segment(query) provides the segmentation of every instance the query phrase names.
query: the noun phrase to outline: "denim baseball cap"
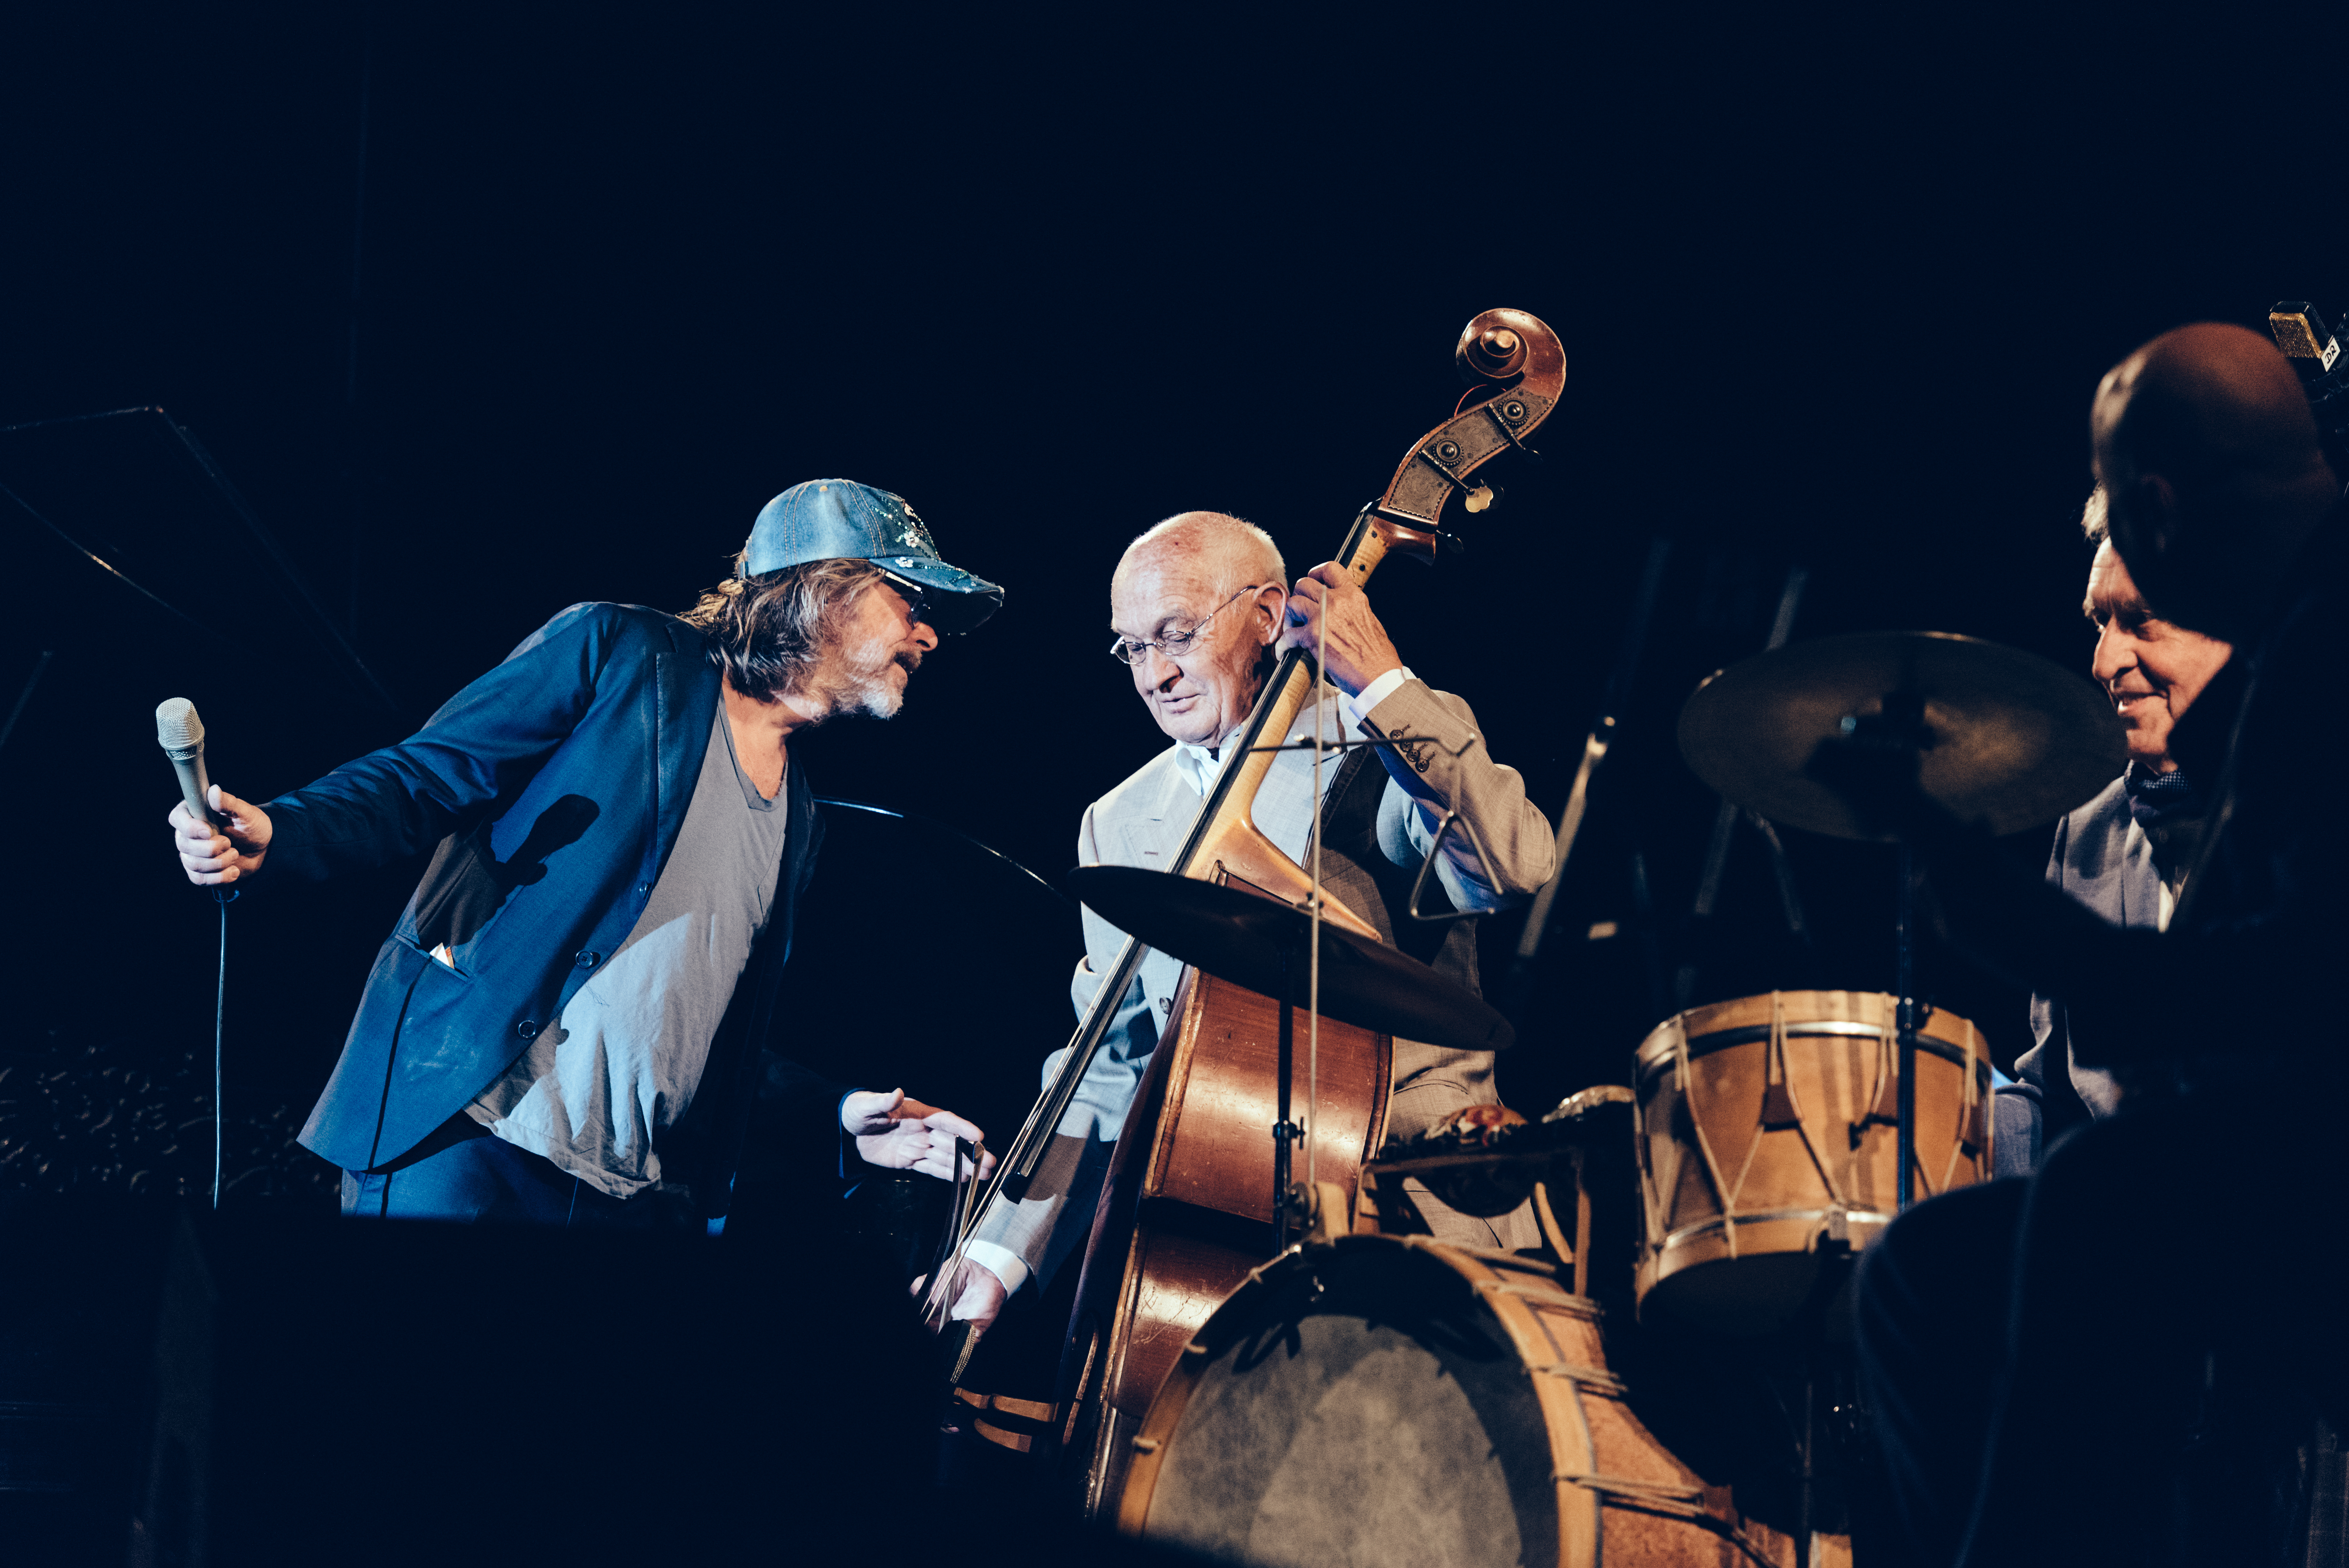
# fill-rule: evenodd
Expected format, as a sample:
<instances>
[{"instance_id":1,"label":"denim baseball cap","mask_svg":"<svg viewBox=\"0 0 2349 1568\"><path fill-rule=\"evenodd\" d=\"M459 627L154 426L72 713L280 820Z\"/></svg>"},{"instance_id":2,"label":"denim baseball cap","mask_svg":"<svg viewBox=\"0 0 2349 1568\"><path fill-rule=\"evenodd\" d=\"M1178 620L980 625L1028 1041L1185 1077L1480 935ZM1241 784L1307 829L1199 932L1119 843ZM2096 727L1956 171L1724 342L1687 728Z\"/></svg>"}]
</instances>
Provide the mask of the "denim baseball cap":
<instances>
[{"instance_id":1,"label":"denim baseball cap","mask_svg":"<svg viewBox=\"0 0 2349 1568\"><path fill-rule=\"evenodd\" d=\"M747 544L742 571L749 577L828 558L864 559L923 590L928 605L925 617L941 634L974 630L1001 607L1004 589L940 561L927 528L901 496L853 481L830 478L792 486L767 503L758 515Z\"/></svg>"}]
</instances>

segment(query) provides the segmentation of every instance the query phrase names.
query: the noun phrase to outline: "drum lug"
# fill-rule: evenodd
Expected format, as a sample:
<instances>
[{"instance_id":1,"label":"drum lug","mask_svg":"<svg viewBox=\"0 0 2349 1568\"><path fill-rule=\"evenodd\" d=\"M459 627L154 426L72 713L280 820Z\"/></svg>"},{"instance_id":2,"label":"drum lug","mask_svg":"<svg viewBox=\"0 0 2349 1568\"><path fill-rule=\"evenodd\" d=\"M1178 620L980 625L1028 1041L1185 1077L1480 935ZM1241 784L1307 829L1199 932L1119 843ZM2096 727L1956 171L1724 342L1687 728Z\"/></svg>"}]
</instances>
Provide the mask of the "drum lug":
<instances>
[{"instance_id":1,"label":"drum lug","mask_svg":"<svg viewBox=\"0 0 2349 1568\"><path fill-rule=\"evenodd\" d=\"M1849 1243L1848 1217L1847 1209L1842 1204L1834 1204L1828 1208L1826 1239L1830 1243L1847 1247Z\"/></svg>"}]
</instances>

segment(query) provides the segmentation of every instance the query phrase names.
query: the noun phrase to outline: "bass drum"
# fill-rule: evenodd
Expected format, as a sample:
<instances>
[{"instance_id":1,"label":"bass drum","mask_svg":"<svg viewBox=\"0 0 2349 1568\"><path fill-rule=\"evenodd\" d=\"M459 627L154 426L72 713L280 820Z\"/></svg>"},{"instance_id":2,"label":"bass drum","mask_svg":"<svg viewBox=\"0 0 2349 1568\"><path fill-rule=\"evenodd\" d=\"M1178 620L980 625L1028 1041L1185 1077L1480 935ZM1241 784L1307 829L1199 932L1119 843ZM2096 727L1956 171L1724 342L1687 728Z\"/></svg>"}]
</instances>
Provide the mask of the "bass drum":
<instances>
[{"instance_id":1,"label":"bass drum","mask_svg":"<svg viewBox=\"0 0 2349 1568\"><path fill-rule=\"evenodd\" d=\"M1597 1304L1568 1293L1540 1262L1410 1237L1359 1235L1287 1253L1258 1269L1206 1321L1150 1407L1119 1503L1120 1531L1202 1558L1279 1567L1470 1565L1757 1564L1769 1560L1734 1519L1709 1511L1704 1483L1653 1439L1624 1403L1622 1384L1606 1369Z\"/></svg>"}]
</instances>

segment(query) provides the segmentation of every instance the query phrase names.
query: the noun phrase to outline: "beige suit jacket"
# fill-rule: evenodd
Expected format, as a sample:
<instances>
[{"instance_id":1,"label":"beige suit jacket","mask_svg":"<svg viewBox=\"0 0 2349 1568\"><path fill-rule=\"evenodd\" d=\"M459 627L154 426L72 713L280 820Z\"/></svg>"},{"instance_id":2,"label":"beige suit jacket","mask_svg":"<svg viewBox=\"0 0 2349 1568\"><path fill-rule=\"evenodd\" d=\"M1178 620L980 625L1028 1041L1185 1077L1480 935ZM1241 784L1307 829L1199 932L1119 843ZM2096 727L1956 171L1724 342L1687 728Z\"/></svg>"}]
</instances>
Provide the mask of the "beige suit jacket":
<instances>
[{"instance_id":1,"label":"beige suit jacket","mask_svg":"<svg viewBox=\"0 0 2349 1568\"><path fill-rule=\"evenodd\" d=\"M1552 825L1528 800L1516 770L1493 760L1471 710L1463 699L1408 679L1362 718L1363 733L1407 743L1376 751L1388 776L1378 810L1378 850L1396 867L1420 866L1444 809L1452 807L1475 826L1491 864L1488 880L1464 834L1447 834L1437 872L1454 909L1493 910L1532 894L1549 880L1556 858ZM1061 1141L1023 1202L983 1228L971 1255L1005 1274L1050 1275L1087 1233L1108 1157L1171 1009L1183 965L1155 951L1149 954L1060 1130ZM1088 808L1080 826L1079 863L1171 866L1202 804L1202 795L1172 746ZM1495 1103L1492 1055L1396 1039L1388 1138L1412 1137L1468 1104ZM1278 753L1252 808L1255 823L1284 853L1304 864L1311 844L1314 764L1310 750ZM1412 1193L1438 1239L1510 1248L1537 1243L1523 1212L1490 1222L1453 1212L1413 1181ZM1080 1016L1091 1006L1100 975L1112 967L1125 935L1087 908L1082 914L1087 954L1076 967L1071 993ZM1331 892L1389 934L1408 917L1362 878L1331 882ZM1340 696L1325 686L1318 722L1332 742L1347 733ZM1340 776L1340 756L1330 753L1321 769L1325 797ZM1044 1067L1049 1084L1065 1053L1056 1051Z\"/></svg>"}]
</instances>

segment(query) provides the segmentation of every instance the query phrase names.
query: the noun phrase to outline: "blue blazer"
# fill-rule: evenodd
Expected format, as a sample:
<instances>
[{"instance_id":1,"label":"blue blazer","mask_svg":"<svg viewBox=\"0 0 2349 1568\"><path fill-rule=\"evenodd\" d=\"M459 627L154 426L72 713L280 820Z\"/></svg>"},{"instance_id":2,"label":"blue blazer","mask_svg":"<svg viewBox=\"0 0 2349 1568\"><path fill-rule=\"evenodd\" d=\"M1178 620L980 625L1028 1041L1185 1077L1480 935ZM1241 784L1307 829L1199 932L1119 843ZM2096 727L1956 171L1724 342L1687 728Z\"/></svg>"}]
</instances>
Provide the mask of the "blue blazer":
<instances>
[{"instance_id":1,"label":"blue blazer","mask_svg":"<svg viewBox=\"0 0 2349 1568\"><path fill-rule=\"evenodd\" d=\"M2066 1132L2113 1108L2116 1090L2110 1075L2073 1061L2069 1007L2059 998L2038 993L2030 1001L2034 1046L2016 1060L2015 1083L2001 1090L1995 1099L1994 1164L1998 1175L2028 1174L2036 1170L2044 1150ZM2116 779L2102 793L2056 823L2046 880L2115 926L2157 928L2161 880L2146 835L2130 835L2131 815L2124 779Z\"/></svg>"},{"instance_id":2,"label":"blue blazer","mask_svg":"<svg viewBox=\"0 0 2349 1568\"><path fill-rule=\"evenodd\" d=\"M452 698L409 739L363 757L267 805L274 831L264 871L269 880L321 880L440 847L413 899L378 953L336 1068L300 1136L305 1146L347 1170L372 1169L405 1152L482 1091L560 1012L604 956L618 949L642 913L680 831L721 696L721 677L703 634L673 616L639 606L587 603L564 611ZM823 830L803 766L789 769L787 834L773 906L721 1025L692 1107L664 1147L664 1167L690 1181L703 1211L719 1215L740 1151L800 897L812 872ZM829 1141L841 1088L787 1064L770 1064L797 1083L806 1133ZM454 968L429 956L446 943Z\"/></svg>"}]
</instances>

